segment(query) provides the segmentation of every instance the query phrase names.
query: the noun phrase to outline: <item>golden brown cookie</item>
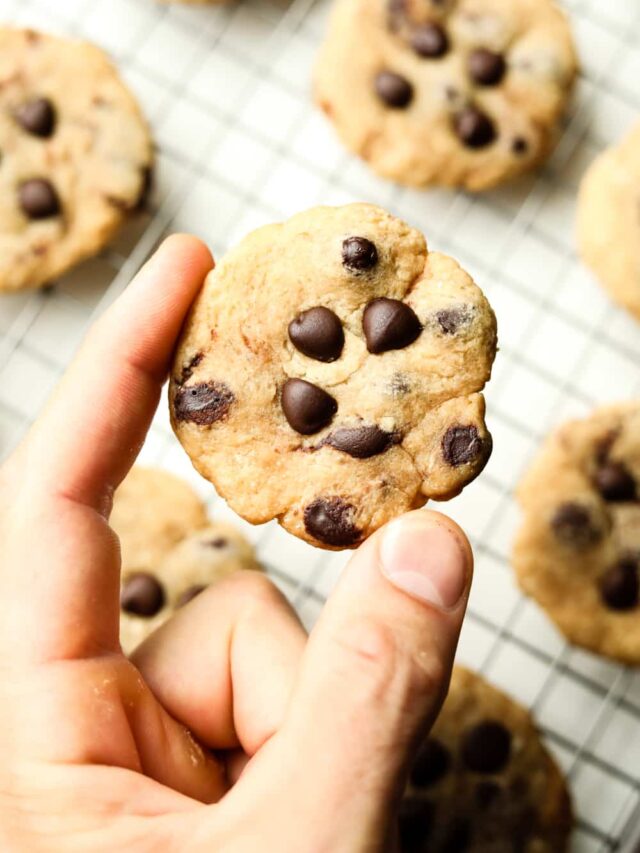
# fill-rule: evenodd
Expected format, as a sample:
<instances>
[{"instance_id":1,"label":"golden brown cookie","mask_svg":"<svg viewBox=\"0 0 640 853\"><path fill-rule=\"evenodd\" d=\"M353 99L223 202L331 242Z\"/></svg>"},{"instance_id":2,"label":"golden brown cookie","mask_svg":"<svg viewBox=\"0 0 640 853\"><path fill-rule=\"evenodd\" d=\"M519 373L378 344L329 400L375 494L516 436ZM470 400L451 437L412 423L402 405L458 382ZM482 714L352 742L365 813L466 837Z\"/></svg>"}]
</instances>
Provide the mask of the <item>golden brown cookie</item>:
<instances>
[{"instance_id":1,"label":"golden brown cookie","mask_svg":"<svg viewBox=\"0 0 640 853\"><path fill-rule=\"evenodd\" d=\"M558 120L565 107L576 73L576 56L567 20L552 0L337 0L315 73L315 97L347 147L368 162L376 173L404 184L420 186L432 184L463 186L472 190L482 190L532 168L547 156L557 135Z\"/></svg>"},{"instance_id":2,"label":"golden brown cookie","mask_svg":"<svg viewBox=\"0 0 640 853\"><path fill-rule=\"evenodd\" d=\"M640 217L638 213L640 206L640 123L618 144L604 151L591 165L582 180L579 193L577 215L577 230L580 254L613 298L640 319Z\"/></svg>"},{"instance_id":3,"label":"golden brown cookie","mask_svg":"<svg viewBox=\"0 0 640 853\"><path fill-rule=\"evenodd\" d=\"M561 772L543 745L528 712L477 675L458 666L454 671L449 694L442 711L429 736L417 754L400 812L399 827L401 853L562 853L567 850L573 821L570 797Z\"/></svg>"},{"instance_id":4,"label":"golden brown cookie","mask_svg":"<svg viewBox=\"0 0 640 853\"><path fill-rule=\"evenodd\" d=\"M241 516L256 524L276 517L289 532L323 548L353 547L391 518L430 499L449 499L482 471L491 451L491 438L485 426L482 389L490 374L496 348L496 318L481 291L451 257L429 251L422 234L374 205L356 204L338 208L316 208L250 234L211 271L188 319L174 360L169 393L172 425L195 466Z\"/></svg>"},{"instance_id":5,"label":"golden brown cookie","mask_svg":"<svg viewBox=\"0 0 640 853\"><path fill-rule=\"evenodd\" d=\"M28 30L0 27L0 149L2 160L0 171L0 292L41 286L102 248L131 212L139 208L149 187L153 157L150 134L138 106L106 55L94 45Z\"/></svg>"},{"instance_id":6,"label":"golden brown cookie","mask_svg":"<svg viewBox=\"0 0 640 853\"><path fill-rule=\"evenodd\" d=\"M640 663L640 457L640 402L634 401L597 410L586 419L569 421L551 434L519 487L518 496L525 516L514 547L514 567L523 590L537 600L569 640L595 652L634 664Z\"/></svg>"}]
</instances>

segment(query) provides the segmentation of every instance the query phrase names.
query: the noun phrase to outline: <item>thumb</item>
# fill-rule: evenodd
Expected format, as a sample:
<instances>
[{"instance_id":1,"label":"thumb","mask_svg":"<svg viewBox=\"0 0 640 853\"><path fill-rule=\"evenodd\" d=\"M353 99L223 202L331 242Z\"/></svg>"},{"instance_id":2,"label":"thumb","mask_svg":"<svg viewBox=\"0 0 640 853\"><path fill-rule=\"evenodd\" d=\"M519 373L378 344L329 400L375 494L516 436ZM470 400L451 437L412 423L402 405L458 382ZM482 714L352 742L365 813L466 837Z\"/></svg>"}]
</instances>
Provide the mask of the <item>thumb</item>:
<instances>
[{"instance_id":1,"label":"thumb","mask_svg":"<svg viewBox=\"0 0 640 853\"><path fill-rule=\"evenodd\" d=\"M325 815L336 816L336 831L342 833L332 850L368 849L366 840L383 848L391 812L404 782L404 774L418 743L434 721L447 690L471 580L473 559L469 543L457 525L439 513L419 510L391 522L363 544L351 560L310 637L282 735L295 752L296 762L314 782L314 803L308 804L312 820L314 805ZM353 834L352 847L344 833Z\"/></svg>"}]
</instances>

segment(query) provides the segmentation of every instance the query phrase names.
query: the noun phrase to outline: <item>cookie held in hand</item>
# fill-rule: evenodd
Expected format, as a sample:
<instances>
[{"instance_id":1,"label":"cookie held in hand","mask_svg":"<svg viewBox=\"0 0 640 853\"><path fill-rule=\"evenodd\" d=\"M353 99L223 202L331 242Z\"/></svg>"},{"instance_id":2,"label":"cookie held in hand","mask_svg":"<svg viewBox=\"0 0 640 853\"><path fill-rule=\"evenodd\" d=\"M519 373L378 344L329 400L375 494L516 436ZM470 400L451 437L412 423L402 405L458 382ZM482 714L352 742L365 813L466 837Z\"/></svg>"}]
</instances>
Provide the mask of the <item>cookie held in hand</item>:
<instances>
[{"instance_id":1,"label":"cookie held in hand","mask_svg":"<svg viewBox=\"0 0 640 853\"><path fill-rule=\"evenodd\" d=\"M267 226L249 235L210 273L186 323L173 365L169 394L172 425L194 465L241 516L256 524L276 518L289 532L323 548L354 547L386 521L431 499L451 498L480 473L491 452L491 439L484 422L484 401L480 392L489 377L496 348L496 318L481 291L451 257L428 251L423 235L374 205L356 204L340 208L314 208L278 225Z\"/></svg>"},{"instance_id":2,"label":"cookie held in hand","mask_svg":"<svg viewBox=\"0 0 640 853\"><path fill-rule=\"evenodd\" d=\"M514 566L522 589L537 600L569 640L593 651L632 664L640 664L640 401L600 408L584 419L567 422L548 437L539 455L522 481L518 494L525 515L514 548Z\"/></svg>"}]
</instances>

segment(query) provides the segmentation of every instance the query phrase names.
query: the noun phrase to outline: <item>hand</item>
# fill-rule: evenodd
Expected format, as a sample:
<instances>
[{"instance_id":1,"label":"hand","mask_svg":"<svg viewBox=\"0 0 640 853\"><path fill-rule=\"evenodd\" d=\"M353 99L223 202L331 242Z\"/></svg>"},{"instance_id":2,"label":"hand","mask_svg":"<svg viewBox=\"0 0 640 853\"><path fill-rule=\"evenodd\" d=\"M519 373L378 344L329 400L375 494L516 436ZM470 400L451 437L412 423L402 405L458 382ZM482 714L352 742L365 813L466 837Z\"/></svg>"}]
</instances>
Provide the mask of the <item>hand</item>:
<instances>
[{"instance_id":1,"label":"hand","mask_svg":"<svg viewBox=\"0 0 640 853\"><path fill-rule=\"evenodd\" d=\"M446 690L470 583L472 559L466 538L452 522L436 513L416 511L378 531L354 555L309 639L283 596L259 573L239 574L204 592L126 659L119 646L119 543L108 522L113 493L134 461L152 418L184 316L213 261L206 248L194 238L176 235L168 240L91 331L47 408L0 474L0 849L8 851L246 851L250 853L351 853L387 850L393 846L393 814L410 757L436 715Z\"/></svg>"}]
</instances>

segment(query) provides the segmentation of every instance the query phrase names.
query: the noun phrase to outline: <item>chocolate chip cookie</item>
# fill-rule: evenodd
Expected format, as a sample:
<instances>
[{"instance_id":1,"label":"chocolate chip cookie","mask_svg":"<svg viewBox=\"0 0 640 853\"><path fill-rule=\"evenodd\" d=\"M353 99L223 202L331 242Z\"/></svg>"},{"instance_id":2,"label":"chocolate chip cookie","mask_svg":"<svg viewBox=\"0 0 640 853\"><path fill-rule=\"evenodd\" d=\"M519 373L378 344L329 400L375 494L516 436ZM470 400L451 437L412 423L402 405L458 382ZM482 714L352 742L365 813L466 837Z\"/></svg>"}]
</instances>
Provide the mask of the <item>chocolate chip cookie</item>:
<instances>
[{"instance_id":1,"label":"chocolate chip cookie","mask_svg":"<svg viewBox=\"0 0 640 853\"><path fill-rule=\"evenodd\" d=\"M640 319L640 123L618 145L605 150L591 165L582 180L579 194L577 228L579 247L582 257L614 299Z\"/></svg>"},{"instance_id":2,"label":"chocolate chip cookie","mask_svg":"<svg viewBox=\"0 0 640 853\"><path fill-rule=\"evenodd\" d=\"M250 234L211 272L188 319L176 353L169 390L172 425L195 466L240 515L256 524L276 517L289 532L323 548L353 547L389 519L430 499L446 499L456 494L482 470L491 452L491 439L484 422L484 400L480 392L490 375L496 347L496 318L481 291L451 257L428 251L422 234L373 205L356 204L338 208L316 208Z\"/></svg>"},{"instance_id":3,"label":"chocolate chip cookie","mask_svg":"<svg viewBox=\"0 0 640 853\"><path fill-rule=\"evenodd\" d=\"M91 44L56 37L29 30L0 27L0 292L41 286L104 247L126 217L140 206L149 187L153 157L150 134L136 102L103 52Z\"/></svg>"},{"instance_id":4,"label":"chocolate chip cookie","mask_svg":"<svg viewBox=\"0 0 640 853\"><path fill-rule=\"evenodd\" d=\"M551 434L518 490L525 517L514 548L514 564L522 589L537 600L569 640L598 653L633 664L640 664L640 401L598 409L587 419L570 421Z\"/></svg>"},{"instance_id":5,"label":"chocolate chip cookie","mask_svg":"<svg viewBox=\"0 0 640 853\"><path fill-rule=\"evenodd\" d=\"M174 546L152 570L142 571L132 571L123 575L121 594L121 643L126 652L130 651L179 609L196 597L209 586L240 570L261 570L251 545L232 525L216 522L194 532Z\"/></svg>"},{"instance_id":6,"label":"chocolate chip cookie","mask_svg":"<svg viewBox=\"0 0 640 853\"><path fill-rule=\"evenodd\" d=\"M572 88L578 65L567 19L551 0L337 0L315 73L316 100L333 123L345 146L368 162L377 173L404 184L419 186L438 184L482 190L532 168L547 156L555 140L558 122Z\"/></svg>"},{"instance_id":7,"label":"chocolate chip cookie","mask_svg":"<svg viewBox=\"0 0 640 853\"><path fill-rule=\"evenodd\" d=\"M252 547L234 526L222 522L210 523L203 502L185 481L165 471L135 466L115 494L110 523L120 539L122 556L121 587L121 644L128 653L169 617L174 611L188 602L212 583L239 569L259 569Z\"/></svg>"},{"instance_id":8,"label":"chocolate chip cookie","mask_svg":"<svg viewBox=\"0 0 640 853\"><path fill-rule=\"evenodd\" d=\"M560 771L543 745L527 711L476 675L459 667L454 670L449 696L431 733L418 752L400 810L399 835L401 853L560 853L567 850L573 820L569 794Z\"/></svg>"}]
</instances>

